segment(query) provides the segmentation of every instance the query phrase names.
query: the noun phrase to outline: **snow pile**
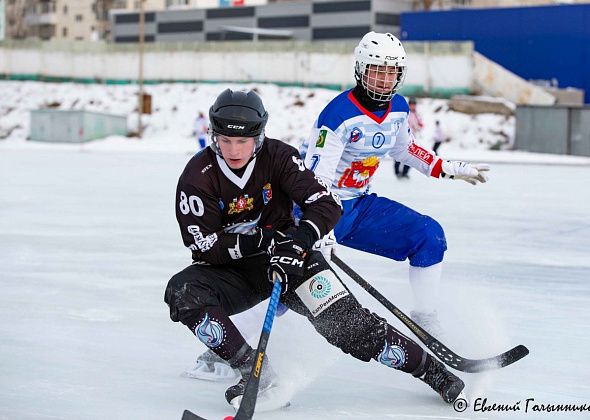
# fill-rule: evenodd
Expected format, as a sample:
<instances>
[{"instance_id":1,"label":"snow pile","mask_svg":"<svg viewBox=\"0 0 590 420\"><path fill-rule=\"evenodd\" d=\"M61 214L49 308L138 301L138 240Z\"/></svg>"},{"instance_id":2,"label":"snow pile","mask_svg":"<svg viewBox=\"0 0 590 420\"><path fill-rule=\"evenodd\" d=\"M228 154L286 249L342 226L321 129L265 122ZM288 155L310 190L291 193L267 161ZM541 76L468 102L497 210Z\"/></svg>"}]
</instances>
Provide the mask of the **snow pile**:
<instances>
[{"instance_id":1,"label":"snow pile","mask_svg":"<svg viewBox=\"0 0 590 420\"><path fill-rule=\"evenodd\" d=\"M193 121L200 110L206 114L217 95L225 88L238 89L255 89L261 96L270 114L267 134L271 137L279 138L296 146L308 135L314 120L322 109L339 92L327 89L313 88L282 87L271 84L178 84L151 85L145 86L145 91L152 95L152 114L142 117L145 130L141 148L160 150L194 150L195 142L191 136ZM137 86L3 81L0 85L0 139L18 147L25 147L29 131L29 111L47 107L65 110L85 110L127 115L129 131L137 131ZM462 114L449 110L446 100L434 99L418 99L417 109L424 121L426 127L418 135L418 141L431 148L435 121L439 120L446 136L451 140L444 148L485 150L494 147L508 148L512 143L514 135L514 118L490 114L484 114L475 116ZM119 137L112 138L100 145L92 145L91 148L120 147L132 143L134 148L138 147L137 141Z\"/></svg>"}]
</instances>

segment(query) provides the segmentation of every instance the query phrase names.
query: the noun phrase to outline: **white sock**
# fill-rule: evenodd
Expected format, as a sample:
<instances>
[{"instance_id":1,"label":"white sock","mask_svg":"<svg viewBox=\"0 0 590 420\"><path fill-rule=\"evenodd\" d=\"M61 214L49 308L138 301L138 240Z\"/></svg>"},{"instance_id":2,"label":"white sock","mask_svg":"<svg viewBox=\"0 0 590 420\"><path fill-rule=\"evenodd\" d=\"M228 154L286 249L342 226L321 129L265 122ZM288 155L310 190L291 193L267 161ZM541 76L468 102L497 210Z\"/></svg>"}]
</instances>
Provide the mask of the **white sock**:
<instances>
[{"instance_id":1,"label":"white sock","mask_svg":"<svg viewBox=\"0 0 590 420\"><path fill-rule=\"evenodd\" d=\"M436 310L438 305L439 297L440 282L442 273L442 262L426 267L417 267L409 265L409 278L413 293L414 303L414 310L420 312L430 313Z\"/></svg>"}]
</instances>

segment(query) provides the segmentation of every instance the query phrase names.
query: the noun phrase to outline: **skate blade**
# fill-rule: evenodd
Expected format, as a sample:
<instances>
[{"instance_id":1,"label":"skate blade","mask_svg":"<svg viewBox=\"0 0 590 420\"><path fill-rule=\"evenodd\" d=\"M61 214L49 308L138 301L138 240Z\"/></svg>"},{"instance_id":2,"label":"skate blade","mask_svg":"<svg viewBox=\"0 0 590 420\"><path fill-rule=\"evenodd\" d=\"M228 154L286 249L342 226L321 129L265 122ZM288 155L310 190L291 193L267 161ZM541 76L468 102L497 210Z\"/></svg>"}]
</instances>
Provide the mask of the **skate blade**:
<instances>
[{"instance_id":1,"label":"skate blade","mask_svg":"<svg viewBox=\"0 0 590 420\"><path fill-rule=\"evenodd\" d=\"M198 364L195 368L184 371L181 376L189 378L209 381L216 382L223 382L233 380L237 377L233 369L229 366L222 363L215 362L214 365L214 370L209 370L206 364Z\"/></svg>"},{"instance_id":2,"label":"skate blade","mask_svg":"<svg viewBox=\"0 0 590 420\"><path fill-rule=\"evenodd\" d=\"M458 401L462 400L462 403L465 408L470 407L471 407L471 401L463 391L461 391L457 397L450 403L452 404L457 408L461 407L461 405Z\"/></svg>"},{"instance_id":3,"label":"skate blade","mask_svg":"<svg viewBox=\"0 0 590 420\"><path fill-rule=\"evenodd\" d=\"M287 395L282 392L279 387L273 387L258 395L256 405L255 412L264 412L282 409L289 407L291 404ZM239 395L230 402L236 411L238 410L243 396Z\"/></svg>"},{"instance_id":4,"label":"skate blade","mask_svg":"<svg viewBox=\"0 0 590 420\"><path fill-rule=\"evenodd\" d=\"M469 407L471 406L471 402L469 398L467 396L462 390L457 398L458 399L463 399L466 403L467 407Z\"/></svg>"}]
</instances>

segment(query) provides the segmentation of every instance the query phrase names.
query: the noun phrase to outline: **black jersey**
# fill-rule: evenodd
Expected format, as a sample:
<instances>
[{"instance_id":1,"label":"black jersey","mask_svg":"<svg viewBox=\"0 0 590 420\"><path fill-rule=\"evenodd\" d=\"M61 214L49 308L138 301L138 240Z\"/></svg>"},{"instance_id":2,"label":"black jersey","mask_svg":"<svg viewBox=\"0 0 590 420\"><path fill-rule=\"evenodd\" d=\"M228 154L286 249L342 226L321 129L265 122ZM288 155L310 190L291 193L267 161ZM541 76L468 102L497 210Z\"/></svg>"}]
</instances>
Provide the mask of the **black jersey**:
<instances>
[{"instance_id":1,"label":"black jersey","mask_svg":"<svg viewBox=\"0 0 590 420\"><path fill-rule=\"evenodd\" d=\"M265 138L262 148L250 162L236 174L210 147L191 158L179 179L176 196L176 214L184 243L193 253L193 260L214 264L223 264L246 256L240 249L240 235L253 234L258 226L283 231L293 226L292 203L297 203L303 211L302 223L308 223L314 230L319 238L332 230L342 213L339 200L324 183L315 178L314 173L306 169L295 148L278 140Z\"/></svg>"}]
</instances>

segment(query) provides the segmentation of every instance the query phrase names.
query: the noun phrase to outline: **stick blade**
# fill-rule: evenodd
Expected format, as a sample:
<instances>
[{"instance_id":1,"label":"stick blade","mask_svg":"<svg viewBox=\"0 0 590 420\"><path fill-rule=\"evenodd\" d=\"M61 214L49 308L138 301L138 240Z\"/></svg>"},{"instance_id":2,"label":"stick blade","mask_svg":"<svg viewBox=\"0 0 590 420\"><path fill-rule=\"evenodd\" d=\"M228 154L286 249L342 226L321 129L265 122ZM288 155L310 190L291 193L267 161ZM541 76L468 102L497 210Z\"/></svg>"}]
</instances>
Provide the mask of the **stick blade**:
<instances>
[{"instance_id":1,"label":"stick blade","mask_svg":"<svg viewBox=\"0 0 590 420\"><path fill-rule=\"evenodd\" d=\"M188 410L184 410L181 420L207 420L195 414Z\"/></svg>"},{"instance_id":2,"label":"stick blade","mask_svg":"<svg viewBox=\"0 0 590 420\"><path fill-rule=\"evenodd\" d=\"M528 348L523 345L519 345L497 356L486 359L480 359L476 360L470 359L465 359L458 361L457 366L452 366L458 370L470 373L475 373L502 368L510 365L520 360L529 354Z\"/></svg>"}]
</instances>

